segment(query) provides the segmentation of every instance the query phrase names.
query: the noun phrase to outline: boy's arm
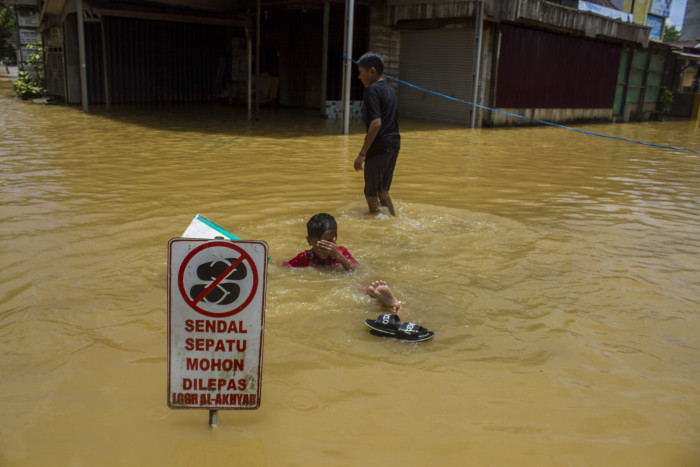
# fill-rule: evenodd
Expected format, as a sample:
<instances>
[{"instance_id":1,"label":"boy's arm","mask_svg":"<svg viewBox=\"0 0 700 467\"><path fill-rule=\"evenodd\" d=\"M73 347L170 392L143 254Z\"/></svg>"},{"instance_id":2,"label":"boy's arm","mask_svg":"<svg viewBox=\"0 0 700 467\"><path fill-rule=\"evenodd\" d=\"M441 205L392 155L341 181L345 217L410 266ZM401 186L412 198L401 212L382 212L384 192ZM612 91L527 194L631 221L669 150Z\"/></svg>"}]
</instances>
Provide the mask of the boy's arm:
<instances>
[{"instance_id":1,"label":"boy's arm","mask_svg":"<svg viewBox=\"0 0 700 467\"><path fill-rule=\"evenodd\" d=\"M360 265L351 257L349 258L343 254L344 253L338 250L339 255L335 257L338 261L343 267L346 271L351 270L357 269ZM348 254L349 256L349 251Z\"/></svg>"},{"instance_id":2,"label":"boy's arm","mask_svg":"<svg viewBox=\"0 0 700 467\"><path fill-rule=\"evenodd\" d=\"M369 149L378 134L382 124L381 118L376 118L370 122L363 145L354 163L354 167L356 171L361 170L366 157L366 153Z\"/></svg>"}]
</instances>

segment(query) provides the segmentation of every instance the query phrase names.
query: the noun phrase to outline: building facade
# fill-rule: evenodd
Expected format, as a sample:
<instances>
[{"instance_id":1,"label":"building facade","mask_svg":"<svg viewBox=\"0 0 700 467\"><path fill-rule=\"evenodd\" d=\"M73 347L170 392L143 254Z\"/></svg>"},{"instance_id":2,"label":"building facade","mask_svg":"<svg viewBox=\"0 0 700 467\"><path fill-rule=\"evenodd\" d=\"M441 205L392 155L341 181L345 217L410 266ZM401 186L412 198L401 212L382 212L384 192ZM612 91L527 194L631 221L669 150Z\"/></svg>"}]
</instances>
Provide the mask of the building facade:
<instances>
[{"instance_id":1,"label":"building facade","mask_svg":"<svg viewBox=\"0 0 700 467\"><path fill-rule=\"evenodd\" d=\"M528 123L530 119L558 122L645 119L653 114L658 94L666 79L667 51L649 43L650 28L541 0L366 0L355 3L352 25L354 59L368 50L377 50L385 57L387 73L398 90L402 116L433 119L473 126L495 126ZM47 70L51 95L70 104L95 105L212 102L315 108L328 117L341 101L346 18L344 2L315 0L287 1L162 0L155 2L95 0L45 0L42 7L41 27L49 52ZM363 89L354 72L350 92L352 102L361 100Z\"/></svg>"}]
</instances>

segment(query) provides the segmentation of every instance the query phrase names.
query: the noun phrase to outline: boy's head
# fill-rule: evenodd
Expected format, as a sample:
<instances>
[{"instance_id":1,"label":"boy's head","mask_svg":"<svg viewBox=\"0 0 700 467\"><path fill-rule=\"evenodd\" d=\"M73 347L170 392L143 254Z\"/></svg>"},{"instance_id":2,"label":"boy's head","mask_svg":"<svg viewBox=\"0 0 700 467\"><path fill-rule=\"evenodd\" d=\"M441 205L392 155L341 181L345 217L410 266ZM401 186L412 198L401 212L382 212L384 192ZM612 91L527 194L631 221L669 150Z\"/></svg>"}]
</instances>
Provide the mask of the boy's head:
<instances>
[{"instance_id":1,"label":"boy's head","mask_svg":"<svg viewBox=\"0 0 700 467\"><path fill-rule=\"evenodd\" d=\"M384 63L380 54L376 52L371 51L362 55L358 60L359 79L360 79L365 87L369 86L372 83L383 76Z\"/></svg>"},{"instance_id":2,"label":"boy's head","mask_svg":"<svg viewBox=\"0 0 700 467\"><path fill-rule=\"evenodd\" d=\"M324 240L335 244L337 237L337 224L334 218L330 214L324 213L320 213L313 216L307 223L307 232L308 236L306 238L309 245L319 257L324 259L329 255L319 249L317 245L319 240Z\"/></svg>"}]
</instances>

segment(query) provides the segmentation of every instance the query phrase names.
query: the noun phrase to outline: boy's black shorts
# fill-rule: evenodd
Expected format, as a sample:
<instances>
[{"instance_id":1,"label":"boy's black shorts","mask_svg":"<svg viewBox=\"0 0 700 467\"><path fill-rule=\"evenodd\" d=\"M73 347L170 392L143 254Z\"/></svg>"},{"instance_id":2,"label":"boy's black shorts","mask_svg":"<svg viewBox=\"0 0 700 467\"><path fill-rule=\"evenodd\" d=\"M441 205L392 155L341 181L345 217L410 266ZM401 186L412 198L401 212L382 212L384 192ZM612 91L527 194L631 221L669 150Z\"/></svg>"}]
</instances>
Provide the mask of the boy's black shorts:
<instances>
[{"instance_id":1,"label":"boy's black shorts","mask_svg":"<svg viewBox=\"0 0 700 467\"><path fill-rule=\"evenodd\" d=\"M375 197L381 192L388 192L390 188L399 151L398 149L374 156L365 160L364 175L365 182L364 193L366 197Z\"/></svg>"}]
</instances>

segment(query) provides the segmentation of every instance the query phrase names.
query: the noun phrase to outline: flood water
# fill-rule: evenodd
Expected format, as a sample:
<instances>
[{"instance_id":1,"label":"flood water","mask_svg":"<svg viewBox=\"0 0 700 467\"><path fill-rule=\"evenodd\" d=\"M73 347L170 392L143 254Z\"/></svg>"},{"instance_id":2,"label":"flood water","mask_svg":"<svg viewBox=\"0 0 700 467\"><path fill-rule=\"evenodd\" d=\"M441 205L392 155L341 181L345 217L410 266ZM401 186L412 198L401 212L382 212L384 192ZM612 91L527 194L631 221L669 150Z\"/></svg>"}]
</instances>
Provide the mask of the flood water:
<instances>
[{"instance_id":1,"label":"flood water","mask_svg":"<svg viewBox=\"0 0 700 467\"><path fill-rule=\"evenodd\" d=\"M351 168L364 134L357 123L349 136L340 135L340 123L318 119L315 112L261 110L261 122L248 122L244 110L224 106L96 109L89 115L74 107L36 105L14 99L8 83L0 81L0 354L0 465L7 466L180 466L530 465L700 466L700 154L656 148L550 128L470 129L406 119L401 120L403 143L392 190L399 216L367 216L360 175ZM219 411L219 426L211 429L204 410L172 410L167 407L167 245L170 238L179 237L197 212L243 238L265 241L270 246L261 406L257 411ZM279 265L306 248L305 221L323 210L339 220L339 240L363 266L353 273L312 269L290 270ZM385 311L360 290L376 278L386 280L408 309L408 318L436 332L435 338L419 345L371 336L363 321ZM700 131L692 122L586 125L586 130L673 146L700 149Z\"/></svg>"}]
</instances>

